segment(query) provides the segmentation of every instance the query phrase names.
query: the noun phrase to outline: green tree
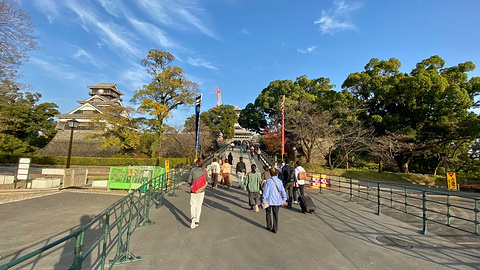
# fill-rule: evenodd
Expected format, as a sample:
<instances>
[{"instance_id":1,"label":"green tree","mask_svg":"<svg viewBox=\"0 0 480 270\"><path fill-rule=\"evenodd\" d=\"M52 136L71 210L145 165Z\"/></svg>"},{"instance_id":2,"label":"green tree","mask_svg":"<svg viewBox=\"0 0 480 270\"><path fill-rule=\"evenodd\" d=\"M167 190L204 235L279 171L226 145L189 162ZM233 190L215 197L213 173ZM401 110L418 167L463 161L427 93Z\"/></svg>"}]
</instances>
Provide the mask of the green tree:
<instances>
[{"instance_id":1,"label":"green tree","mask_svg":"<svg viewBox=\"0 0 480 270\"><path fill-rule=\"evenodd\" d=\"M137 149L140 147L140 136L139 127L135 119L130 118L130 114L134 108L118 106L109 106L104 110L103 114L99 114L94 117L94 121L99 123L96 129L101 132L92 136L94 137L103 139L100 144L102 148L118 148L121 154L128 155L138 155Z\"/></svg>"},{"instance_id":2,"label":"green tree","mask_svg":"<svg viewBox=\"0 0 480 270\"><path fill-rule=\"evenodd\" d=\"M199 90L197 84L187 80L183 70L179 67L170 65L175 58L170 52L163 52L156 49L150 49L146 58L141 61L141 64L146 67L148 74L152 76L152 80L148 85L144 85L141 89L135 91L131 101L139 105L137 109L140 113L147 113L153 117L147 120L149 127L157 134L156 142L153 146L154 154L158 153L160 139L162 135L164 126L164 121L171 116L172 111L182 106L190 106L194 104L195 98Z\"/></svg>"},{"instance_id":3,"label":"green tree","mask_svg":"<svg viewBox=\"0 0 480 270\"><path fill-rule=\"evenodd\" d=\"M26 153L34 153L45 146L54 136L56 132L55 127L54 116L59 113L57 109L57 105L53 103L38 103L41 96L39 93L22 92L17 84L5 79L0 84L0 152L17 154Z\"/></svg>"},{"instance_id":4,"label":"green tree","mask_svg":"<svg viewBox=\"0 0 480 270\"><path fill-rule=\"evenodd\" d=\"M220 106L211 108L211 109L201 114L201 119L206 121L205 122L210 128L212 133L217 136L221 132L225 139L233 138L235 134L235 123L237 123L238 117L235 111L233 106L229 105L222 105Z\"/></svg>"},{"instance_id":5,"label":"green tree","mask_svg":"<svg viewBox=\"0 0 480 270\"><path fill-rule=\"evenodd\" d=\"M395 155L395 159L403 172L408 172L410 163L415 156L425 155L432 150L432 146L438 144L439 140L446 145L458 142L459 136L466 138L473 138L473 133L462 135L457 127L468 117L468 110L474 107L474 100L478 95L480 90L477 78L468 79L466 72L472 71L476 66L471 62L465 62L453 67L444 68L444 60L437 56L433 56L418 63L410 74L399 73L400 62L393 57L388 61L380 61L374 58L367 64L364 71L350 74L341 87L351 91L358 99L366 104L367 109L364 115L368 123L374 126L377 135L383 135L391 133L413 136L414 140L412 146ZM431 153L430 158L437 156L442 153Z\"/></svg>"}]
</instances>

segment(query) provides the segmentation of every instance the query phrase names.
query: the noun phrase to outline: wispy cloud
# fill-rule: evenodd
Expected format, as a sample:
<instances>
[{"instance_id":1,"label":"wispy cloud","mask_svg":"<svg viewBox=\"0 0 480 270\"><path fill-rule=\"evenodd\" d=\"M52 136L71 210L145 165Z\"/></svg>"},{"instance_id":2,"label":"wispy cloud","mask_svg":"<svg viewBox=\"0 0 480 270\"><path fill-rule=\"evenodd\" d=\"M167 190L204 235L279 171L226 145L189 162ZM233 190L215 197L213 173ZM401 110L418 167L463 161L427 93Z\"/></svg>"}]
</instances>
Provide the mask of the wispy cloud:
<instances>
[{"instance_id":1,"label":"wispy cloud","mask_svg":"<svg viewBox=\"0 0 480 270\"><path fill-rule=\"evenodd\" d=\"M319 24L321 29L322 33L326 33L333 34L337 32L346 30L355 29L356 27L350 19L350 14L354 11L363 5L360 3L354 3L348 4L343 0L334 0L334 7L327 10L322 10L322 16L318 20L314 21L314 24Z\"/></svg>"},{"instance_id":2,"label":"wispy cloud","mask_svg":"<svg viewBox=\"0 0 480 270\"><path fill-rule=\"evenodd\" d=\"M88 32L91 26L92 28L104 42L107 46L111 46L122 51L126 53L137 57L140 56L140 52L132 41L136 39L135 35L122 27L118 25L113 22L106 22L100 21L94 11L78 3L67 1L68 8L76 14L83 24L83 28Z\"/></svg>"},{"instance_id":3,"label":"wispy cloud","mask_svg":"<svg viewBox=\"0 0 480 270\"><path fill-rule=\"evenodd\" d=\"M31 60L30 61L40 67L40 69L41 69L47 72L44 73L53 78L60 78L72 80L77 78L77 73L75 72L71 72L65 71L71 69L72 67L62 64L57 61L55 63L51 63L41 59L37 58L31 58Z\"/></svg>"},{"instance_id":4,"label":"wispy cloud","mask_svg":"<svg viewBox=\"0 0 480 270\"><path fill-rule=\"evenodd\" d=\"M312 53L316 48L318 46L313 46L309 47L305 49L300 49L302 48L297 49L297 52L304 54L308 53Z\"/></svg>"},{"instance_id":5,"label":"wispy cloud","mask_svg":"<svg viewBox=\"0 0 480 270\"><path fill-rule=\"evenodd\" d=\"M187 61L190 65L199 67L203 67L214 70L218 70L219 69L210 63L202 59L198 58L195 59L190 57L187 60Z\"/></svg>"},{"instance_id":6,"label":"wispy cloud","mask_svg":"<svg viewBox=\"0 0 480 270\"><path fill-rule=\"evenodd\" d=\"M153 19L165 25L171 26L176 28L185 30L193 27L193 28L210 37L218 39L215 33L209 28L205 24L200 18L205 16L203 9L195 5L196 1L173 1L167 0L161 1L141 0L137 0L137 5Z\"/></svg>"},{"instance_id":7,"label":"wispy cloud","mask_svg":"<svg viewBox=\"0 0 480 270\"><path fill-rule=\"evenodd\" d=\"M250 34L250 32L247 28L243 28L241 31L242 34Z\"/></svg>"},{"instance_id":8,"label":"wispy cloud","mask_svg":"<svg viewBox=\"0 0 480 270\"><path fill-rule=\"evenodd\" d=\"M154 25L146 22L142 22L132 18L129 18L130 22L134 27L134 28L145 36L147 37L158 44L166 48L178 47L163 31Z\"/></svg>"},{"instance_id":9,"label":"wispy cloud","mask_svg":"<svg viewBox=\"0 0 480 270\"><path fill-rule=\"evenodd\" d=\"M40 11L45 14L50 23L52 23L53 22L55 18L59 16L59 9L55 0L35 0L34 3L35 7Z\"/></svg>"},{"instance_id":10,"label":"wispy cloud","mask_svg":"<svg viewBox=\"0 0 480 270\"><path fill-rule=\"evenodd\" d=\"M81 48L77 48L77 50L72 56L72 57L82 63L92 64L93 65L97 67L99 67L99 66L91 55Z\"/></svg>"}]
</instances>

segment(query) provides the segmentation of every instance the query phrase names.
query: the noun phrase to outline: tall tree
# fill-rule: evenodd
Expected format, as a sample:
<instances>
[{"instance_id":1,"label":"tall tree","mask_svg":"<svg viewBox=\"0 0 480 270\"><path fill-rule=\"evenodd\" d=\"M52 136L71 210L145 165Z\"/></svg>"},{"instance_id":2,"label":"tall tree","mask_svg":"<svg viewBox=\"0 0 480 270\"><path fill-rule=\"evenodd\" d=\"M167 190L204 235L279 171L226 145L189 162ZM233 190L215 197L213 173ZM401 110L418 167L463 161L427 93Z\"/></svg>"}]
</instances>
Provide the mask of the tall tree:
<instances>
[{"instance_id":1,"label":"tall tree","mask_svg":"<svg viewBox=\"0 0 480 270\"><path fill-rule=\"evenodd\" d=\"M0 0L0 80L9 79L11 80L15 78L17 74L17 69L28 57L27 52L35 49L39 49L35 36L33 36L34 26L29 20L29 15L20 8L18 1L10 0Z\"/></svg>"},{"instance_id":2,"label":"tall tree","mask_svg":"<svg viewBox=\"0 0 480 270\"><path fill-rule=\"evenodd\" d=\"M18 85L8 80L5 80L0 83L0 152L17 154L26 153L34 153L39 149L45 146L54 136L56 132L55 127L54 116L59 113L57 109L57 105L53 103L38 103L41 97L40 93L33 93L21 91Z\"/></svg>"},{"instance_id":3,"label":"tall tree","mask_svg":"<svg viewBox=\"0 0 480 270\"><path fill-rule=\"evenodd\" d=\"M194 82L187 80L183 70L179 67L171 65L175 58L170 52L163 52L156 49L150 49L146 58L141 61L141 64L146 67L148 74L152 76L152 80L148 85L144 85L141 89L135 91L131 101L136 104L140 104L137 109L141 113L147 113L153 117L146 121L157 136L154 146L154 154L158 153L160 139L163 132L164 121L171 116L172 111L182 106L190 106L194 104L195 98L199 91L198 85Z\"/></svg>"},{"instance_id":4,"label":"tall tree","mask_svg":"<svg viewBox=\"0 0 480 270\"><path fill-rule=\"evenodd\" d=\"M216 107L214 107L205 112L201 114L201 119L205 119L211 130L217 137L220 131L225 139L233 138L235 134L235 123L237 123L238 117L235 111L233 106L229 105L223 105Z\"/></svg>"}]
</instances>

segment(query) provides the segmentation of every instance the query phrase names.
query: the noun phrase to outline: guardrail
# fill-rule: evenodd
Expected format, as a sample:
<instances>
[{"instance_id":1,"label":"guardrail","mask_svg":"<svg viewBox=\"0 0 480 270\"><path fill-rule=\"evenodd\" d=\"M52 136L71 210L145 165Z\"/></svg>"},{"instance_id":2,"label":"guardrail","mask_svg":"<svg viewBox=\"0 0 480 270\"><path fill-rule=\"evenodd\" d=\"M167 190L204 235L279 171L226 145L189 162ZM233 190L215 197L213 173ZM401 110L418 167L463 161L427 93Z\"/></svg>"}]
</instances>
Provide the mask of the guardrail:
<instances>
[{"instance_id":1,"label":"guardrail","mask_svg":"<svg viewBox=\"0 0 480 270\"><path fill-rule=\"evenodd\" d=\"M38 262L32 259L41 255L44 258L53 255L52 250L64 249L60 261L51 268L71 269L103 269L107 266L141 260L141 257L133 255L130 250L130 238L137 228L154 224L149 218L150 208L154 205L158 208L162 206L164 195L174 196L179 184L186 180L189 172L189 168L172 169L169 175L163 174L150 180L115 203L105 210L86 225L70 234L49 244L0 266L0 270L5 270L15 266L22 268L30 268L39 267Z\"/></svg>"},{"instance_id":2,"label":"guardrail","mask_svg":"<svg viewBox=\"0 0 480 270\"><path fill-rule=\"evenodd\" d=\"M416 217L421 218L423 226L422 233L426 234L428 230L428 226L429 222L447 226L462 231L479 235L479 198L466 196L447 191L424 189L409 186L405 186L346 178L339 176L327 175L327 179L330 180L331 186L327 189L349 194L349 202L354 202L354 198L375 202L377 207L377 214L381 215L383 206L406 213ZM318 194L323 194L321 185Z\"/></svg>"}]
</instances>

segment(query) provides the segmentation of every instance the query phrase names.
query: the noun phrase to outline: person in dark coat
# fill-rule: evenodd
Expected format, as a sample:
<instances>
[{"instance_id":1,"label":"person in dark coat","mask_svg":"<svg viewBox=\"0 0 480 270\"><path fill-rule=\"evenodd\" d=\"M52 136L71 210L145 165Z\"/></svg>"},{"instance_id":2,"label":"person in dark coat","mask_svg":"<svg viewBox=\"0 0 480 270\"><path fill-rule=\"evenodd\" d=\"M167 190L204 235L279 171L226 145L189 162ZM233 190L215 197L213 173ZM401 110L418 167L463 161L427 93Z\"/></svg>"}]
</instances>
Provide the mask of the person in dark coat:
<instances>
[{"instance_id":1,"label":"person in dark coat","mask_svg":"<svg viewBox=\"0 0 480 270\"><path fill-rule=\"evenodd\" d=\"M228 156L228 163L231 165L233 165L233 156L231 152L230 152Z\"/></svg>"}]
</instances>

